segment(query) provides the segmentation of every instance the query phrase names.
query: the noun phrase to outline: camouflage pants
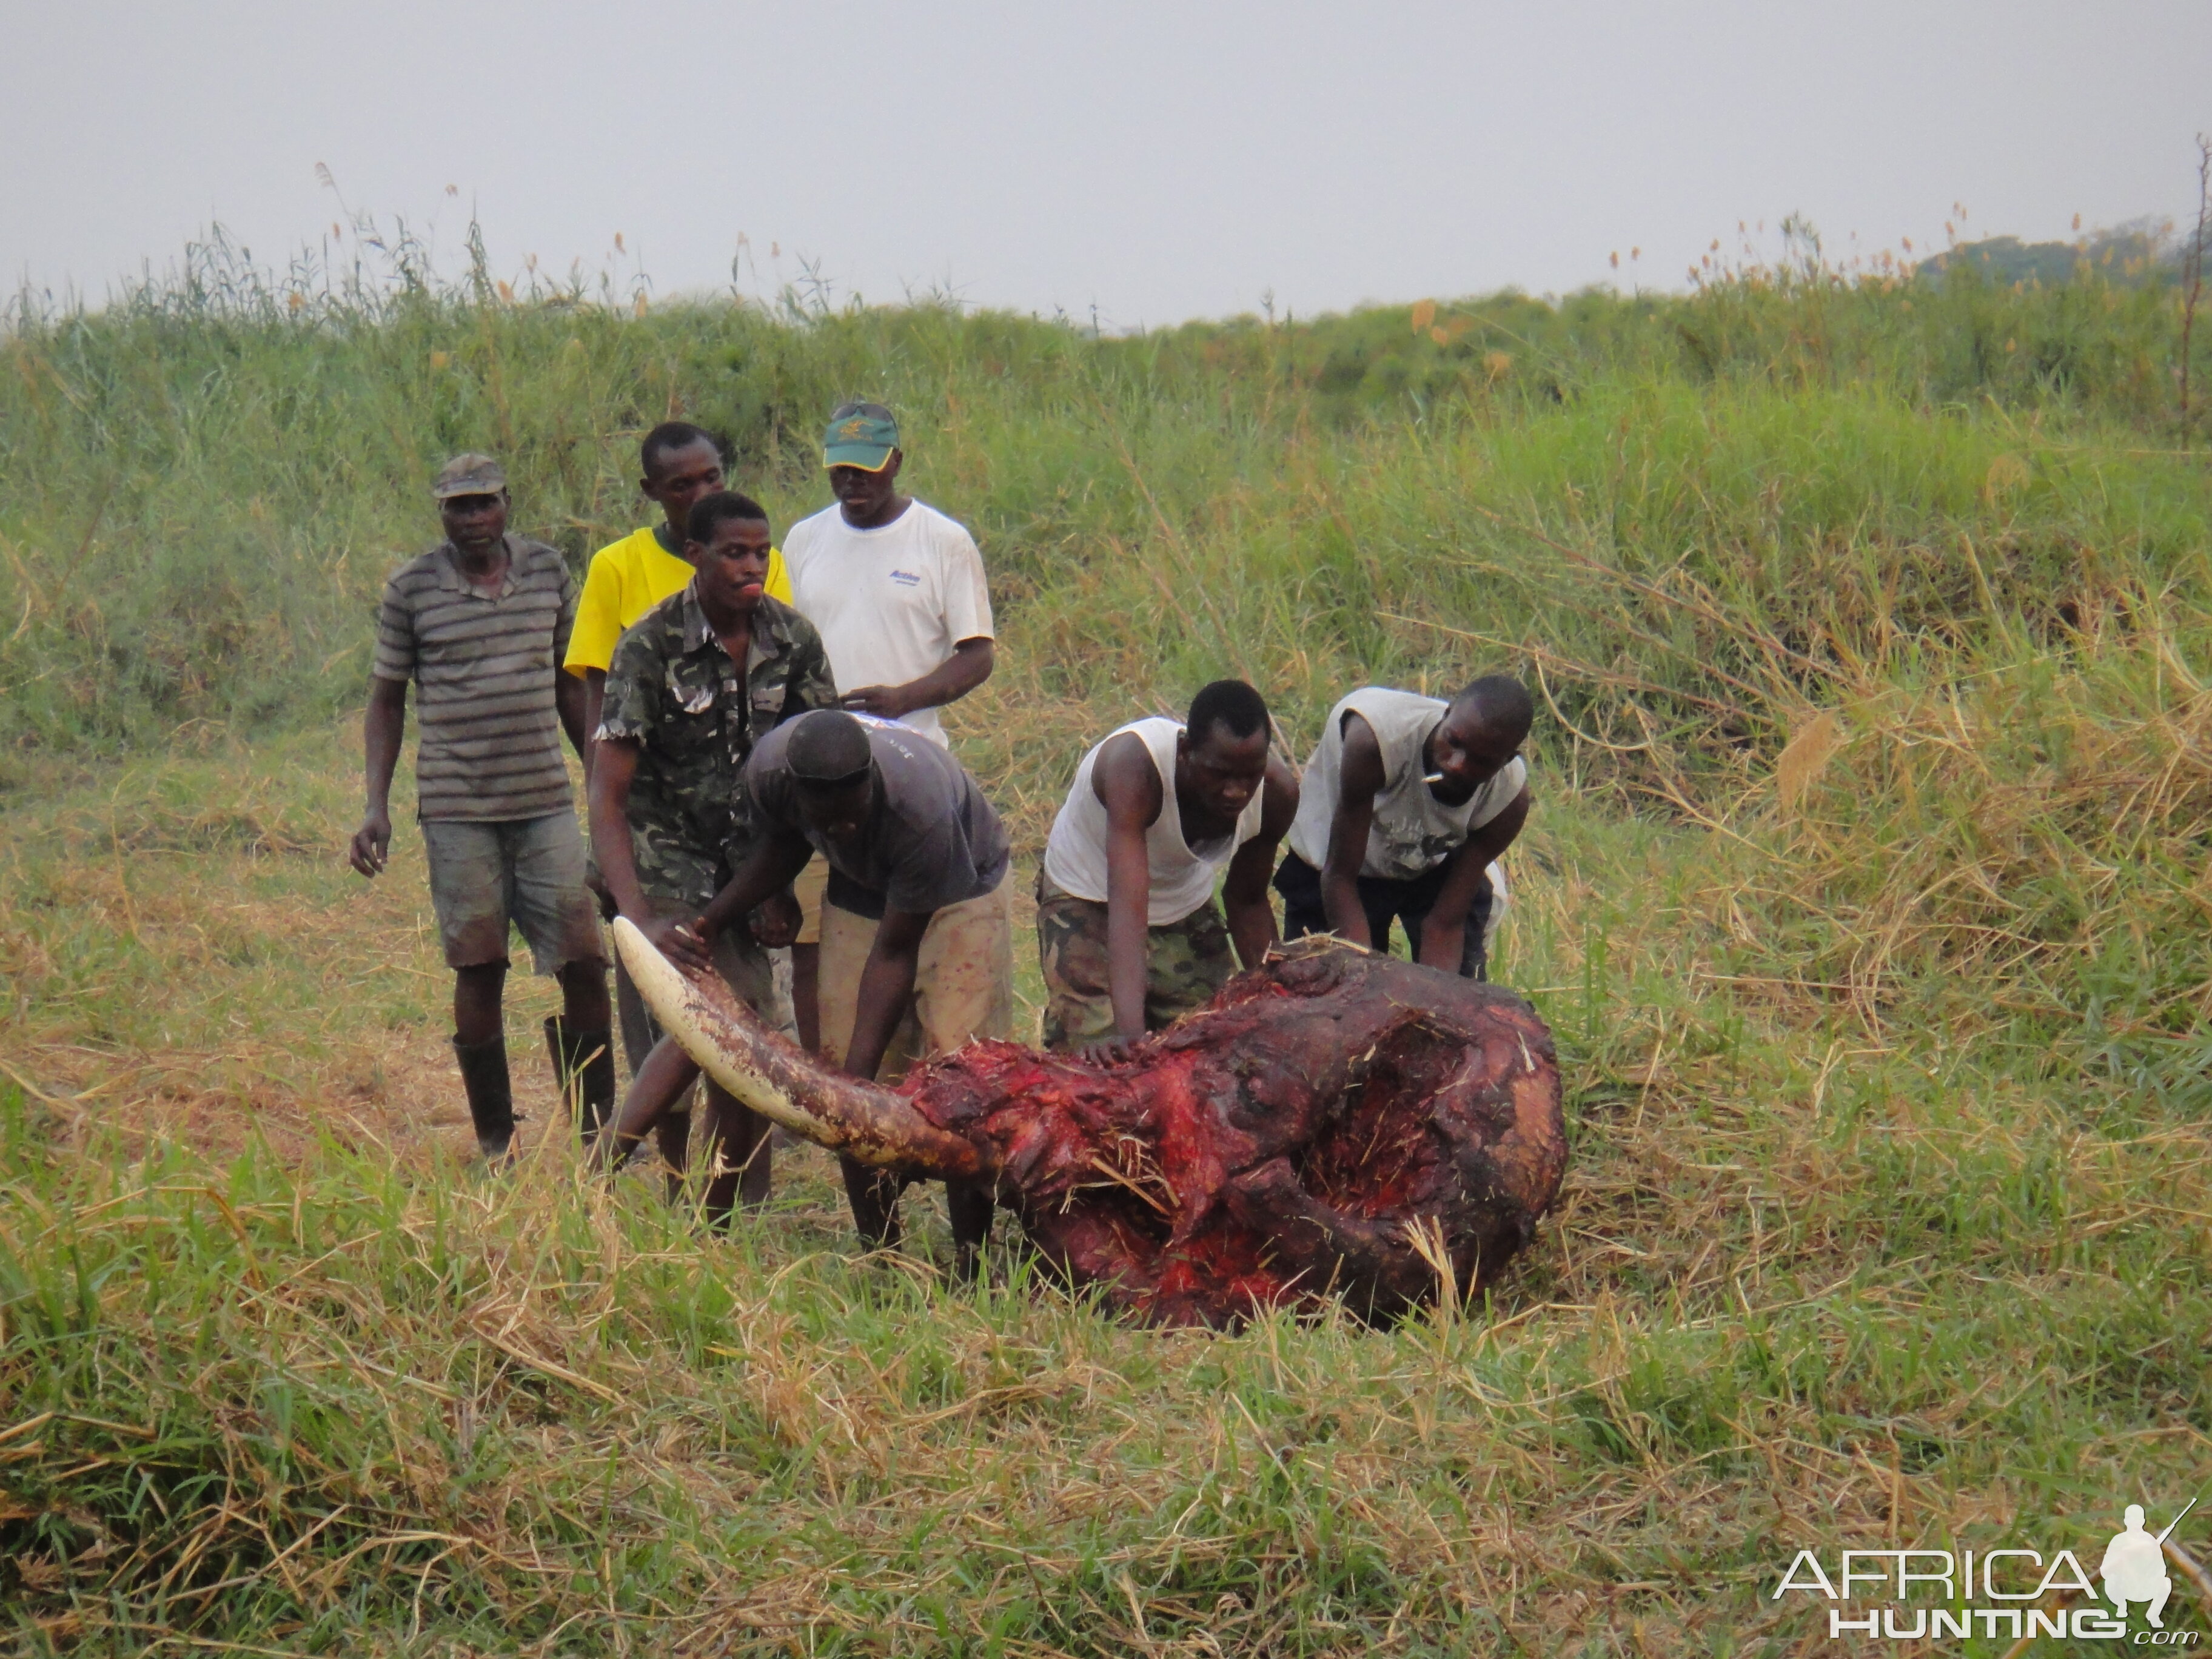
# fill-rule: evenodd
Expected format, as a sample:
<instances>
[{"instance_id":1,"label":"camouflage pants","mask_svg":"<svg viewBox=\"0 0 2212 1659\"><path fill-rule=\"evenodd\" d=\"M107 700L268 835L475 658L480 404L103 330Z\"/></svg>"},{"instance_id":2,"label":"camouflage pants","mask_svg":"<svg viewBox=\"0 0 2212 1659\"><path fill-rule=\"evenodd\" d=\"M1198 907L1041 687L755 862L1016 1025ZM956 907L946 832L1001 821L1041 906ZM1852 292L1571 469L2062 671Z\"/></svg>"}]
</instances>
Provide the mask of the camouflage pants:
<instances>
[{"instance_id":1,"label":"camouflage pants","mask_svg":"<svg viewBox=\"0 0 2212 1659\"><path fill-rule=\"evenodd\" d=\"M1109 987L1107 904L1069 896L1040 876L1036 922L1042 974L1048 995L1042 1036L1047 1049L1066 1050L1109 1036L1115 1031ZM1212 902L1179 921L1148 929L1145 1018L1146 1030L1156 1030L1206 1005L1234 971L1231 939L1218 906Z\"/></svg>"}]
</instances>

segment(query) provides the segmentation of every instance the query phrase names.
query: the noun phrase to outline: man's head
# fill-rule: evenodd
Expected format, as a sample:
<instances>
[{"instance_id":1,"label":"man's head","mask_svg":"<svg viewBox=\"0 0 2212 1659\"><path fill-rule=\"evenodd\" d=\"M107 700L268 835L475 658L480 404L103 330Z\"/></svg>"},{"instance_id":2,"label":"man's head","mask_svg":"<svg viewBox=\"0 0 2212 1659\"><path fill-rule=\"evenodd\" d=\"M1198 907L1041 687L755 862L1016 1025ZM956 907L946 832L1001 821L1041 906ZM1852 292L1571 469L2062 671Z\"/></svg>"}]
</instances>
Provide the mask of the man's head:
<instances>
[{"instance_id":1,"label":"man's head","mask_svg":"<svg viewBox=\"0 0 2212 1659\"><path fill-rule=\"evenodd\" d=\"M855 717L841 710L817 709L800 716L793 725L785 751L785 763L794 781L796 803L808 826L833 843L844 844L858 836L865 825L873 799L872 756L866 729Z\"/></svg>"},{"instance_id":2,"label":"man's head","mask_svg":"<svg viewBox=\"0 0 2212 1659\"><path fill-rule=\"evenodd\" d=\"M649 430L641 446L641 491L662 507L670 528L680 534L686 532L690 508L702 498L722 489L726 477L722 447L711 433L690 422L670 420Z\"/></svg>"},{"instance_id":3,"label":"man's head","mask_svg":"<svg viewBox=\"0 0 2212 1659\"><path fill-rule=\"evenodd\" d=\"M2124 1510L2124 1519L2126 1528L2132 1531L2142 1529L2144 1521L2144 1511L2142 1506L2137 1504L2129 1504Z\"/></svg>"},{"instance_id":4,"label":"man's head","mask_svg":"<svg viewBox=\"0 0 2212 1659\"><path fill-rule=\"evenodd\" d=\"M1529 733L1534 708L1525 687L1510 676L1492 674L1472 682L1451 700L1443 717L1430 739L1428 758L1431 769L1443 775L1440 786L1455 793L1470 793L1489 781L1513 758Z\"/></svg>"},{"instance_id":5,"label":"man's head","mask_svg":"<svg viewBox=\"0 0 2212 1659\"><path fill-rule=\"evenodd\" d=\"M831 486L849 522L860 526L871 525L887 511L896 495L896 483L903 459L895 416L880 404L851 401L840 404L832 413L824 434L824 464Z\"/></svg>"},{"instance_id":6,"label":"man's head","mask_svg":"<svg viewBox=\"0 0 2212 1659\"><path fill-rule=\"evenodd\" d=\"M1176 789L1179 799L1199 804L1211 818L1234 822L1263 785L1271 733L1268 712L1261 695L1244 681L1219 680L1203 687L1194 699L1183 733L1178 738Z\"/></svg>"},{"instance_id":7,"label":"man's head","mask_svg":"<svg viewBox=\"0 0 2212 1659\"><path fill-rule=\"evenodd\" d=\"M685 556L696 568L702 596L712 611L749 615L757 608L765 586L771 530L765 509L747 495L730 491L717 491L700 497L690 508L686 526Z\"/></svg>"},{"instance_id":8,"label":"man's head","mask_svg":"<svg viewBox=\"0 0 2212 1659\"><path fill-rule=\"evenodd\" d=\"M444 532L449 540L465 553L481 554L489 550L504 537L511 500L502 467L491 456L468 452L447 461L434 480L433 494L439 505Z\"/></svg>"}]
</instances>

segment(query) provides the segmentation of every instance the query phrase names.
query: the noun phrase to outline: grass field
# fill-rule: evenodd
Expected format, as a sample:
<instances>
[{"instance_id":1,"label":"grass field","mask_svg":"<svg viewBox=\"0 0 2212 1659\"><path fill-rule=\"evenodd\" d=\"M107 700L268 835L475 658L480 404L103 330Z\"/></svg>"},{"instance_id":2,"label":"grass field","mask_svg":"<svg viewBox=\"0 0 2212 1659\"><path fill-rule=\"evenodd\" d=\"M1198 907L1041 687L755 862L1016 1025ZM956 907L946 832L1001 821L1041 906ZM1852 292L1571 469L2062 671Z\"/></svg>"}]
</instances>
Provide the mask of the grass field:
<instances>
[{"instance_id":1,"label":"grass field","mask_svg":"<svg viewBox=\"0 0 2212 1659\"><path fill-rule=\"evenodd\" d=\"M1828 1651L1824 1602L1771 1593L1797 1549L2070 1547L2091 1569L2129 1501L2164 1522L2212 1480L2211 479L2172 414L2174 296L2088 278L2057 290L1752 272L1686 299L1494 300L1097 341L1060 325L925 307L793 319L706 303L632 311L482 294L378 297L213 266L94 317L18 316L0 374L0 1615L24 1653L1647 1654ZM1012 1249L980 1296L941 1283L942 1220L902 1263L857 1260L823 1154L787 1153L774 1212L714 1239L642 1174L598 1184L552 1140L534 1030L552 989L518 979L509 1022L532 1146L512 1180L471 1172L416 834L373 888L347 872L368 614L385 571L435 532L421 483L441 452L480 444L510 459L520 525L578 556L633 525L635 435L670 411L723 426L780 524L824 499L805 451L820 410L867 392L908 416L912 486L978 527L1001 614L1001 672L952 715L959 750L1015 823L1025 878L1082 744L1224 670L1252 677L1302 746L1334 696L1367 678L1437 687L1504 664L1540 684L1532 817L1500 969L1552 1022L1569 1082L1573 1159L1559 1206L1490 1304L1382 1330L1278 1318L1233 1336L1129 1330L1030 1285ZM2212 1630L2212 1587L2175 1568L2170 1627ZM2191 1520L2174 1538L2212 1568L2212 1531Z\"/></svg>"}]
</instances>

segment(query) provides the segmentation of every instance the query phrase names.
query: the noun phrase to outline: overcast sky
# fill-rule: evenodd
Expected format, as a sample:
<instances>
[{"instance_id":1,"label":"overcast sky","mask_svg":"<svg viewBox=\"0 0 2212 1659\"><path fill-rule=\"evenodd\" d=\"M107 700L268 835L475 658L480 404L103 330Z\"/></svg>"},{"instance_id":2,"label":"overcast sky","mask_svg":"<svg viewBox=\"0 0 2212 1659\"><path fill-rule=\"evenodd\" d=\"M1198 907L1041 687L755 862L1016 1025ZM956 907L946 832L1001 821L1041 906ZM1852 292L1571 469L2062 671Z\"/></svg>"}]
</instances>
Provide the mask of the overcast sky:
<instances>
[{"instance_id":1,"label":"overcast sky","mask_svg":"<svg viewBox=\"0 0 2212 1659\"><path fill-rule=\"evenodd\" d=\"M1066 313L1124 327L1276 306L1299 313L1499 288L1559 292L1609 277L1613 250L1650 286L1675 287L1712 238L1800 210L1820 227L1831 252L1941 243L1955 201L1969 209L1961 235L2064 236L2070 226L2194 212L2194 134L2212 123L2212 5L2200 0L1616 4L1317 4L1205 0L840 4L381 0L376 4L15 3L0 58L0 280L101 296L118 275L166 264L213 222L279 264L348 209L428 229L450 268L474 208L497 270L643 268L659 293L726 288L741 234L754 254L742 285L769 289L811 260L840 295L951 288L972 303Z\"/></svg>"}]
</instances>

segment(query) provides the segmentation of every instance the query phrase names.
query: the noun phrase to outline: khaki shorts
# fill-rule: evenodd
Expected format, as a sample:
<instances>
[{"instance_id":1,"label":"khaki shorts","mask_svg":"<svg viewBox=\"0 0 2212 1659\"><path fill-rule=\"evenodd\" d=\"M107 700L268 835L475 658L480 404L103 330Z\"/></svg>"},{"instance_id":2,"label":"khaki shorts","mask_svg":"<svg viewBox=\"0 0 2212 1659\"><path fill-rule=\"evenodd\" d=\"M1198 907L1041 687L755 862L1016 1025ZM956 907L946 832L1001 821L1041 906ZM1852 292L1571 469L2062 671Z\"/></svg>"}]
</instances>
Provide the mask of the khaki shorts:
<instances>
[{"instance_id":1,"label":"khaki shorts","mask_svg":"<svg viewBox=\"0 0 2212 1659\"><path fill-rule=\"evenodd\" d=\"M802 908L802 925L793 943L800 946L818 945L821 939L822 915L829 872L826 860L817 852L793 883L793 890Z\"/></svg>"},{"instance_id":2,"label":"khaki shorts","mask_svg":"<svg viewBox=\"0 0 2212 1659\"><path fill-rule=\"evenodd\" d=\"M895 1083L919 1060L945 1053L978 1038L1007 1037L1012 1032L1011 866L1006 878L993 893L936 912L921 943L913 1005L895 1031L878 1074L878 1082ZM822 911L819 1002L822 1040L833 1064L842 1065L854 1027L860 978L879 924L836 905L825 904Z\"/></svg>"},{"instance_id":3,"label":"khaki shorts","mask_svg":"<svg viewBox=\"0 0 2212 1659\"><path fill-rule=\"evenodd\" d=\"M605 963L595 902L584 884L586 856L574 812L565 810L531 819L494 822L426 821L422 823L432 898L447 964L454 969L507 963L510 925L531 947L537 973L550 975L570 963Z\"/></svg>"}]
</instances>

